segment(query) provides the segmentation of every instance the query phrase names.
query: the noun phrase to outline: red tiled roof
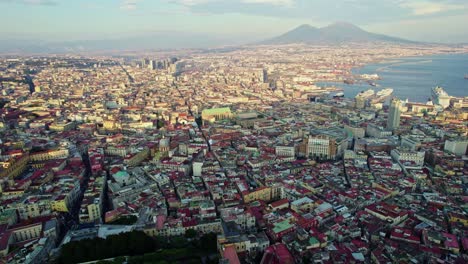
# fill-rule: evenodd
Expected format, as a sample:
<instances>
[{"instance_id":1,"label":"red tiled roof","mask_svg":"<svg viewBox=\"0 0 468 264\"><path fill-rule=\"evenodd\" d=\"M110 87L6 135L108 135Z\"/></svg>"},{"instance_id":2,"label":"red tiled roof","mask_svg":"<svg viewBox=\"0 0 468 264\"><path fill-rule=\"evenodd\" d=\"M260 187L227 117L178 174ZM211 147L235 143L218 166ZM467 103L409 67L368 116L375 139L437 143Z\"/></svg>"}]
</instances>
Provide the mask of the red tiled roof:
<instances>
[{"instance_id":1,"label":"red tiled roof","mask_svg":"<svg viewBox=\"0 0 468 264\"><path fill-rule=\"evenodd\" d=\"M294 259L293 257L287 248L284 244L274 244L276 245L269 246L265 251L264 255L262 259L261 264L292 264L294 263Z\"/></svg>"},{"instance_id":2,"label":"red tiled roof","mask_svg":"<svg viewBox=\"0 0 468 264\"><path fill-rule=\"evenodd\" d=\"M285 204L288 204L289 202L290 201L286 198L284 199L282 199L278 201L273 202L270 204L272 208L280 207L281 206Z\"/></svg>"},{"instance_id":3,"label":"red tiled roof","mask_svg":"<svg viewBox=\"0 0 468 264\"><path fill-rule=\"evenodd\" d=\"M240 260L239 260L235 247L232 245L228 245L230 246L226 246L223 252L223 256L224 258L229 260L229 264L240 264Z\"/></svg>"}]
</instances>

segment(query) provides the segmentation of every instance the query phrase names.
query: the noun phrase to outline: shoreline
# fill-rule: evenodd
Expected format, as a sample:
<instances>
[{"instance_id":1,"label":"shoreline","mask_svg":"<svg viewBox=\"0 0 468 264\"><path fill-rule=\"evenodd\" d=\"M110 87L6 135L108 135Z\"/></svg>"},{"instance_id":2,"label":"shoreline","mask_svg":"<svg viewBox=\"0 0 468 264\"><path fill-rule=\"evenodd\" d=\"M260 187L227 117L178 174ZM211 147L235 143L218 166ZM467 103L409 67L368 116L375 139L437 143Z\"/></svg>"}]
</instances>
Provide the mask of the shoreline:
<instances>
[{"instance_id":1,"label":"shoreline","mask_svg":"<svg viewBox=\"0 0 468 264\"><path fill-rule=\"evenodd\" d=\"M432 64L440 65L440 63L436 63L440 56L445 56L468 55L468 52L451 52L447 53L438 53L415 56L407 56L391 57L362 65L351 69L351 75L353 76L363 74L378 74L381 80L376 80L377 86L373 86L368 84L364 81L351 84L347 84L342 81L328 81L316 82L315 84L320 87L335 87L343 89L345 94L345 98L352 99L359 91L371 89L376 91L376 92L386 88L390 88L394 89L394 94L400 94L399 96L403 100L407 99L412 102L424 103L428 102L422 97L431 98L430 88L440 85L444 86L446 88L443 81L436 82L431 80L432 86L428 87L427 94L418 93L418 90L421 91L420 86L416 87L413 96L407 94L403 96L401 95L403 90L400 84L405 81L397 77L394 79L381 75L400 73L400 76L406 76L402 73L407 73L411 76L411 72L404 70L398 70L386 71L378 70L384 68L399 67L405 64L415 65L415 64ZM462 73L459 80L455 80L448 77L446 82L452 83L459 82L458 86L453 85L448 87L457 87L458 91L465 91L464 77ZM449 95L456 97L466 97L468 94L460 95L460 92L454 95L452 91L448 91ZM369 71L362 71L367 67L373 68ZM410 81L409 85L413 82L419 82L415 79ZM389 84L389 82L395 82L395 84ZM421 63L417 61L422 59ZM435 72L438 70L429 70ZM411 62L414 58L415 62Z\"/></svg>"},{"instance_id":2,"label":"shoreline","mask_svg":"<svg viewBox=\"0 0 468 264\"><path fill-rule=\"evenodd\" d=\"M468 51L457 51L453 52L440 52L416 55L402 56L398 56L390 57L378 60L372 60L368 63L363 64L363 65L351 68L351 72L352 71L356 69L365 67L370 65L377 64L387 63L388 59L389 60L395 59L397 63L398 62L402 60L400 59L412 59L412 58L416 59L422 57L428 56L449 55L457 55L461 54L468 55Z\"/></svg>"}]
</instances>

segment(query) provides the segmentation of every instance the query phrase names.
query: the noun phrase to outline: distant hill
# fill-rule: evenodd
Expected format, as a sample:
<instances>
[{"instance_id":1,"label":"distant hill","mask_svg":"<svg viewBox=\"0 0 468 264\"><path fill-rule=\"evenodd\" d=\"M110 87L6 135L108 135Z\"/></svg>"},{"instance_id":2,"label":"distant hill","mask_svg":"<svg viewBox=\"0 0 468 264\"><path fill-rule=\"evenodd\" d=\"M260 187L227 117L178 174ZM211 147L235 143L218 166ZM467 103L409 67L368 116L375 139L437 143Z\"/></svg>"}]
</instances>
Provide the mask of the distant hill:
<instances>
[{"instance_id":1,"label":"distant hill","mask_svg":"<svg viewBox=\"0 0 468 264\"><path fill-rule=\"evenodd\" d=\"M18 39L12 39L7 36L0 36L0 53L10 54L73 53L99 52L103 51L107 52L156 50L161 49L182 49L186 48L205 49L210 49L228 46L243 46L242 39L231 37L198 33L180 32L168 32L156 32L137 35L130 37L120 37L89 40L49 41L28 38ZM351 43L380 42L408 44L418 44L418 42L411 41L379 34L369 33L354 25L340 22L322 28L318 28L307 25L302 25L280 36L254 44L282 44L303 43L328 45L344 43ZM223 48L217 51L223 51Z\"/></svg>"},{"instance_id":2,"label":"distant hill","mask_svg":"<svg viewBox=\"0 0 468 264\"><path fill-rule=\"evenodd\" d=\"M268 40L258 43L268 45L283 44L302 43L313 44L337 44L349 42L357 43L376 42L401 43L404 44L419 43L417 42L380 34L370 33L350 23L338 22L322 28L318 28L308 25L302 25L286 33Z\"/></svg>"},{"instance_id":3,"label":"distant hill","mask_svg":"<svg viewBox=\"0 0 468 264\"><path fill-rule=\"evenodd\" d=\"M0 53L13 54L23 54L72 53L76 53L102 51L122 51L129 50L136 51L166 49L203 48L219 47L234 41L223 37L201 34L182 32L155 32L131 37L113 38L107 38L91 40L52 41L43 41L35 39L8 39L2 40L0 36ZM241 44L238 39L236 44Z\"/></svg>"}]
</instances>

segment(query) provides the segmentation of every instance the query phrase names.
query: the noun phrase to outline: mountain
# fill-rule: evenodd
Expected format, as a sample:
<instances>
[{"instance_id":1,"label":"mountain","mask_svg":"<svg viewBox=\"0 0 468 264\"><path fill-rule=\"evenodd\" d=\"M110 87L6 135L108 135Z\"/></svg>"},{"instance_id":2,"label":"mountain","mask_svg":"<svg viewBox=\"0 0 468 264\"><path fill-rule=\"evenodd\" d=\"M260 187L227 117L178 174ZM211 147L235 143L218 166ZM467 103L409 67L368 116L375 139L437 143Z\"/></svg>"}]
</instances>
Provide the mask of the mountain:
<instances>
[{"instance_id":1,"label":"mountain","mask_svg":"<svg viewBox=\"0 0 468 264\"><path fill-rule=\"evenodd\" d=\"M145 51L163 49L182 49L186 48L203 49L225 47L226 45L233 46L242 46L244 40L238 37L197 33L169 31L162 31L158 32L149 32L145 34L139 34L131 36L110 36L105 38L86 40L54 41L48 41L23 37L24 38L9 38L9 36L0 36L0 54L32 54L65 53L108 52L118 53L120 51ZM372 42L383 42L409 44L417 42L367 32L358 27L348 23L340 22L322 28L318 28L307 25L302 25L282 35L256 44L285 44L298 43L321 44L326 45L355 42L359 43Z\"/></svg>"},{"instance_id":2,"label":"mountain","mask_svg":"<svg viewBox=\"0 0 468 264\"><path fill-rule=\"evenodd\" d=\"M118 51L143 51L163 49L171 49L208 48L224 46L226 43L241 44L241 40L232 39L227 37L193 33L187 32L156 32L146 34L117 38L119 37L88 40L56 41L48 41L33 39L0 39L0 53L11 54L23 54L76 53Z\"/></svg>"},{"instance_id":3,"label":"mountain","mask_svg":"<svg viewBox=\"0 0 468 264\"><path fill-rule=\"evenodd\" d=\"M274 38L261 42L260 44L270 45L299 43L316 44L336 44L353 42L354 43L379 42L398 43L406 44L417 43L417 42L389 36L378 34L368 32L352 24L343 22L338 22L322 28L318 28L307 25L302 25L286 33Z\"/></svg>"}]
</instances>

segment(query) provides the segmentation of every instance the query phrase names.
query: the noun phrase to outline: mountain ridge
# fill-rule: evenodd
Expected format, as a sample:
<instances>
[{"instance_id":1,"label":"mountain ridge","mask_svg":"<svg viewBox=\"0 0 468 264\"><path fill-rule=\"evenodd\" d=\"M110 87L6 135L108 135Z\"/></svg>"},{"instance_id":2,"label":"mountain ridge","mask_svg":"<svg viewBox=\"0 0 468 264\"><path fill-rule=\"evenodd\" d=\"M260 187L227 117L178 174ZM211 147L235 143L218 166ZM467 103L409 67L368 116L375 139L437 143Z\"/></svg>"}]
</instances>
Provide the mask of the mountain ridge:
<instances>
[{"instance_id":1,"label":"mountain ridge","mask_svg":"<svg viewBox=\"0 0 468 264\"><path fill-rule=\"evenodd\" d=\"M339 44L349 42L359 43L372 42L385 42L392 43L411 44L420 43L422 42L413 41L385 35L368 32L353 24L345 22L337 22L327 26L319 28L307 24L303 24L287 32L275 37L260 42L259 44L270 45L302 43L311 44Z\"/></svg>"}]
</instances>

